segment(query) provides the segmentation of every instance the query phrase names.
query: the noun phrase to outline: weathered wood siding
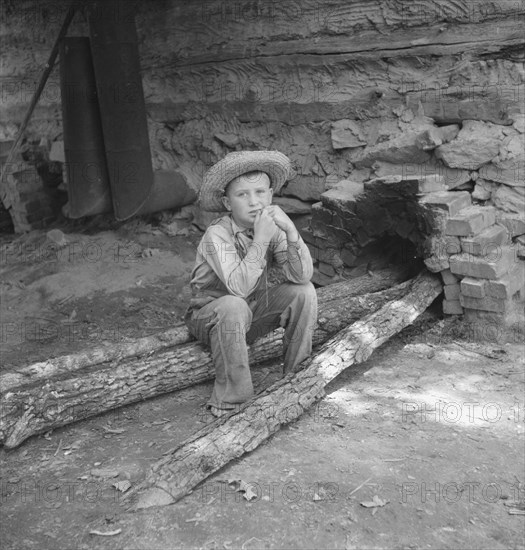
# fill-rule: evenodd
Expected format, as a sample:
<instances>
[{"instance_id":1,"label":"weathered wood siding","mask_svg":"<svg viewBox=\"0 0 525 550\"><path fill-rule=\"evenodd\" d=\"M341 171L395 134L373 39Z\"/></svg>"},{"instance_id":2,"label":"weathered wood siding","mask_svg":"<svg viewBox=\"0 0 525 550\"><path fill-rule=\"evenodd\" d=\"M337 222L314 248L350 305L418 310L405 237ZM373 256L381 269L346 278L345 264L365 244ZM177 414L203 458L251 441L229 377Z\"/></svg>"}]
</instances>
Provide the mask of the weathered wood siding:
<instances>
[{"instance_id":1,"label":"weathered wood siding","mask_svg":"<svg viewBox=\"0 0 525 550\"><path fill-rule=\"evenodd\" d=\"M143 79L154 168L180 168L197 188L204 170L230 150L245 148L276 148L290 155L299 175L286 192L303 200L315 201L326 186L344 177L365 178L371 168L356 169L350 149L333 150L331 138L331 123L341 119L364 121L382 119L376 140L392 135L408 111L430 117L439 125L474 119L510 126L523 107L524 91L523 47L524 3L520 0L478 1L448 0L395 1L293 0L248 2L151 0L136 3ZM2 90L0 139L10 139L22 118L65 12L65 2L2 1ZM53 73L29 129L34 137L60 138L61 119L58 71ZM87 22L79 14L69 34L83 34Z\"/></svg>"}]
</instances>

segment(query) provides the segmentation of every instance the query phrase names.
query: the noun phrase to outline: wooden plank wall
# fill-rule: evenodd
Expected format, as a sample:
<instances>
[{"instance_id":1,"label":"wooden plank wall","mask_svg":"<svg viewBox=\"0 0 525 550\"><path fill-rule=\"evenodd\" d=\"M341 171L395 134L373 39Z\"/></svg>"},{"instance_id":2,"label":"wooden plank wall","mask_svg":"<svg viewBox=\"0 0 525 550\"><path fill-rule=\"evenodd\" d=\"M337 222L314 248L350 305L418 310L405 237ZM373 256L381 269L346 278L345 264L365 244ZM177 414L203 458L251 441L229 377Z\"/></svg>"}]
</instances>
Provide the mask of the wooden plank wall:
<instances>
[{"instance_id":1,"label":"wooden plank wall","mask_svg":"<svg viewBox=\"0 0 525 550\"><path fill-rule=\"evenodd\" d=\"M197 188L204 170L229 151L242 148L277 148L290 155L299 175L291 194L304 200L314 201L330 181L353 176L361 179L345 151L334 151L330 140L331 122L341 119L396 121L404 108L424 114L439 124L475 119L511 125L514 113L521 110L524 97L523 32L525 9L523 0L414 0L325 0L241 1L152 0L136 3L143 83L148 115L154 169L180 169ZM1 54L2 91L0 139L8 139L13 127L3 120L21 120L32 80L36 80L60 23L63 3L24 1L16 3L3 0L3 34L6 45ZM61 128L57 73L47 88L30 129L34 136L59 137ZM70 34L83 33L86 22L78 16ZM33 18L29 32L26 22Z\"/></svg>"}]
</instances>

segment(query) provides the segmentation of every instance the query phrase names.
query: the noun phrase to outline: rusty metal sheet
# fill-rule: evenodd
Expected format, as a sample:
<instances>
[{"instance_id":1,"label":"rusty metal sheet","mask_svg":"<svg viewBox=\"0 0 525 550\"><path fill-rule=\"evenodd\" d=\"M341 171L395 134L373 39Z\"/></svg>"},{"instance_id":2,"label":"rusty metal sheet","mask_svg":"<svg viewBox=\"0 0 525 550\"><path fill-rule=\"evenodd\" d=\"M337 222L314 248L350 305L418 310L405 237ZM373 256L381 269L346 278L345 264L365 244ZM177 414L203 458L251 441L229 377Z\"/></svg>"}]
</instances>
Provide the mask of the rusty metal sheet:
<instances>
[{"instance_id":1,"label":"rusty metal sheet","mask_svg":"<svg viewBox=\"0 0 525 550\"><path fill-rule=\"evenodd\" d=\"M92 55L97 85L99 103L114 211L117 219L124 220L136 214L146 202L153 187L153 175L145 106L140 69L137 34L134 17L135 2L127 2L123 0L92 1L88 5L88 16Z\"/></svg>"},{"instance_id":2,"label":"rusty metal sheet","mask_svg":"<svg viewBox=\"0 0 525 550\"><path fill-rule=\"evenodd\" d=\"M76 218L113 211L110 187L105 155L102 129L97 98L97 94L89 41L89 37L65 37L60 46L60 80L62 104L64 145L68 184L69 217Z\"/></svg>"}]
</instances>

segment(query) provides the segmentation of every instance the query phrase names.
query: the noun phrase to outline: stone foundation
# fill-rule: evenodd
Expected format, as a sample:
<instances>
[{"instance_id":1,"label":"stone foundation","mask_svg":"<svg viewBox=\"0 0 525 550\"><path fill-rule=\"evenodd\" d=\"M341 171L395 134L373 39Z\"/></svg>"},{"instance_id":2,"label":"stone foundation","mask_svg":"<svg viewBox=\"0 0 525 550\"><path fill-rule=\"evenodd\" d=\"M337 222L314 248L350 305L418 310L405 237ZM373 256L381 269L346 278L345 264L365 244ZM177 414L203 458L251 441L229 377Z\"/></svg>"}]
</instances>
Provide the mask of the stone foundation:
<instances>
[{"instance_id":1,"label":"stone foundation","mask_svg":"<svg viewBox=\"0 0 525 550\"><path fill-rule=\"evenodd\" d=\"M523 295L522 274L525 227L524 137L525 133L523 39L524 3L456 0L378 3L374 0L247 2L152 1L135 3L141 70L153 167L158 171L176 171L197 191L207 168L234 150L279 149L291 158L295 173L276 200L286 211L300 218L302 231L316 261L316 283L324 284L374 268L383 261L412 261L415 256L446 279L444 312L468 317L499 316L506 323L515 323ZM5 46L1 70L0 145L15 138L69 3L7 2L1 23ZM56 143L63 140L58 72L52 73L25 134L30 143ZM43 224L49 211L40 189L34 191L15 220L18 230L26 230L32 216ZM76 15L68 35L87 35L86 18ZM26 192L14 175L7 184L14 194ZM200 226L207 217L196 215Z\"/></svg>"},{"instance_id":2,"label":"stone foundation","mask_svg":"<svg viewBox=\"0 0 525 550\"><path fill-rule=\"evenodd\" d=\"M399 176L378 178L362 183L344 180L320 196L322 201L313 205L310 226L300 231L311 251L315 262L314 283L325 285L368 271L373 277L373 270L389 263L413 262L415 257L421 258L430 271L441 273L444 284L443 312L448 315L464 315L476 335L490 329L499 338L510 331L525 334L525 263L518 234L522 229L523 218L519 214L504 213L491 206L473 205L471 194L465 191L448 191L443 176L434 176L406 178Z\"/></svg>"}]
</instances>

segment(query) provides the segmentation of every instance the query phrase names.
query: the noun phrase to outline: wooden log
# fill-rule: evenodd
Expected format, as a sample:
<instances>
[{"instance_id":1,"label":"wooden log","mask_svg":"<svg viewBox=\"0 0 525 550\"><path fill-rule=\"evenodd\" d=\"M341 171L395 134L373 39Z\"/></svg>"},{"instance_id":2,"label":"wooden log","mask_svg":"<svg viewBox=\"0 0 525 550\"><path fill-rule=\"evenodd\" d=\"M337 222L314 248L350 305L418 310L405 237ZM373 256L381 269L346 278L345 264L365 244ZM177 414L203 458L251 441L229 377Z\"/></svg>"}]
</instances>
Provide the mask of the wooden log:
<instances>
[{"instance_id":1,"label":"wooden log","mask_svg":"<svg viewBox=\"0 0 525 550\"><path fill-rule=\"evenodd\" d=\"M324 387L339 374L351 365L365 361L374 350L417 318L441 292L441 284L436 276L424 272L413 280L403 284L404 295L398 299L387 303L380 309L342 330L325 344L317 354L303 362L303 369L296 373L291 373L243 405L238 412L231 413L202 429L152 466L145 479L134 491L134 508L139 509L157 505L173 503L187 494L198 484L232 460L254 449L284 425L296 419L313 404L325 395Z\"/></svg>"},{"instance_id":2,"label":"wooden log","mask_svg":"<svg viewBox=\"0 0 525 550\"><path fill-rule=\"evenodd\" d=\"M0 441L8 448L16 447L29 436L93 416L112 409L212 379L214 375L213 363L207 348L193 341L186 328L177 328L159 335L141 339L132 344L123 344L59 358L25 367L13 373L7 373L0 377ZM320 344L343 327L403 293L402 287L387 288L407 278L407 265L380 271L373 277L366 276L318 289L319 306L318 327L314 334L314 344ZM250 349L250 360L253 365L278 356L282 350L282 328L254 342Z\"/></svg>"},{"instance_id":3,"label":"wooden log","mask_svg":"<svg viewBox=\"0 0 525 550\"><path fill-rule=\"evenodd\" d=\"M209 2L171 3L164 10L142 9L136 18L139 31L156 29L155 33L146 33L141 63L145 69L210 64L215 70L221 62L249 57L266 57L288 55L300 52L316 55L339 52L344 52L355 56L364 51L373 52L377 58L398 55L422 55L435 52L453 45L453 52L472 51L478 45L487 50L501 47L510 40L519 41L519 23L523 15L523 7L519 2L506 0L496 3L486 0L423 0L416 2L393 2L386 4L371 0L356 2L303 0L299 3L287 0L278 3L236 4L229 6L220 0L213 0ZM165 20L173 21L172 25L164 25ZM196 32L200 40L194 39Z\"/></svg>"}]
</instances>

